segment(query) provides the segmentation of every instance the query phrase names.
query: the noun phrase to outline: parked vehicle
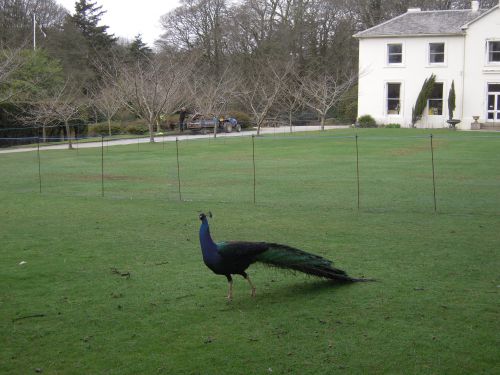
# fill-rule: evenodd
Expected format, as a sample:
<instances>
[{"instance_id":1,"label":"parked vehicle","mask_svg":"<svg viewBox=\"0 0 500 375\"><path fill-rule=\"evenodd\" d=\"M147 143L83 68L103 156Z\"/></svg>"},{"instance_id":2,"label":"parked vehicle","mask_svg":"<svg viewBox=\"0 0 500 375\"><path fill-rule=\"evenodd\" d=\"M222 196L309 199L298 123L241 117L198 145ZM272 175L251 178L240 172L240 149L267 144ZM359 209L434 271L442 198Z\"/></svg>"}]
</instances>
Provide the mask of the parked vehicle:
<instances>
[{"instance_id":1,"label":"parked vehicle","mask_svg":"<svg viewBox=\"0 0 500 375\"><path fill-rule=\"evenodd\" d=\"M241 129L241 126L234 117L226 117L222 116L218 118L214 116L198 114L194 114L188 121L187 125L187 129L194 133L206 134L209 132L213 132L215 127L217 126L217 131L231 133L233 129L240 133Z\"/></svg>"}]
</instances>

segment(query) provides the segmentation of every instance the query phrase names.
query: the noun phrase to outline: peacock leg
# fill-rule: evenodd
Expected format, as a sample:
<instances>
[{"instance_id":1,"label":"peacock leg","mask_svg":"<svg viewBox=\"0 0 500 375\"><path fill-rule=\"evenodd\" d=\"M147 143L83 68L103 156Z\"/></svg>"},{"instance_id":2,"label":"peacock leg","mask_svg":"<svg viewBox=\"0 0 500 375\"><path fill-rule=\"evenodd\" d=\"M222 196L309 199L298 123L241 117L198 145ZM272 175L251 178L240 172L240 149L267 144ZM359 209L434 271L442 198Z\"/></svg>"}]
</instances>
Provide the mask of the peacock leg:
<instances>
[{"instance_id":1,"label":"peacock leg","mask_svg":"<svg viewBox=\"0 0 500 375\"><path fill-rule=\"evenodd\" d=\"M229 287L227 299L229 300L227 301L232 301L233 295L233 281L231 275L226 275L226 276L228 280Z\"/></svg>"},{"instance_id":2,"label":"peacock leg","mask_svg":"<svg viewBox=\"0 0 500 375\"><path fill-rule=\"evenodd\" d=\"M250 279L248 274L244 273L243 272L243 277L247 280L251 288L251 296L254 297L256 296L256 288Z\"/></svg>"}]
</instances>

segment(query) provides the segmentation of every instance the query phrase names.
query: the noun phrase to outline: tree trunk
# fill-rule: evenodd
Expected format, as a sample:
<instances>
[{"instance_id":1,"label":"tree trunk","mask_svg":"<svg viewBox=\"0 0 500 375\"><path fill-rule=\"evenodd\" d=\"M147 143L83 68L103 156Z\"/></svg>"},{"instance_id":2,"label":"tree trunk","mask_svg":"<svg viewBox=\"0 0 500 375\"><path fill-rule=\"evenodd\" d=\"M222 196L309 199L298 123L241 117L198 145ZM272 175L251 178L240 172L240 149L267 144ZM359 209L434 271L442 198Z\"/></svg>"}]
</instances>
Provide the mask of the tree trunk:
<instances>
[{"instance_id":1,"label":"tree trunk","mask_svg":"<svg viewBox=\"0 0 500 375\"><path fill-rule=\"evenodd\" d=\"M259 136L260 134L261 126L263 122L263 118L261 119L259 119L257 125L257 134L255 135Z\"/></svg>"},{"instance_id":2,"label":"tree trunk","mask_svg":"<svg viewBox=\"0 0 500 375\"><path fill-rule=\"evenodd\" d=\"M44 125L42 125L42 142L45 143L47 138L46 133L46 126Z\"/></svg>"},{"instance_id":3,"label":"tree trunk","mask_svg":"<svg viewBox=\"0 0 500 375\"><path fill-rule=\"evenodd\" d=\"M150 143L154 143L154 126L152 122L150 122L152 121L148 122L148 128L150 137L149 138Z\"/></svg>"},{"instance_id":4,"label":"tree trunk","mask_svg":"<svg viewBox=\"0 0 500 375\"><path fill-rule=\"evenodd\" d=\"M108 132L110 137L112 135L111 124L111 120L112 119L108 118Z\"/></svg>"},{"instance_id":5,"label":"tree trunk","mask_svg":"<svg viewBox=\"0 0 500 375\"><path fill-rule=\"evenodd\" d=\"M65 121L65 125L66 133L68 141L68 149L73 149L71 133L70 127L68 121Z\"/></svg>"},{"instance_id":6,"label":"tree trunk","mask_svg":"<svg viewBox=\"0 0 500 375\"><path fill-rule=\"evenodd\" d=\"M325 123L325 115L323 114L320 115L321 126L321 130L324 131Z\"/></svg>"},{"instance_id":7,"label":"tree trunk","mask_svg":"<svg viewBox=\"0 0 500 375\"><path fill-rule=\"evenodd\" d=\"M290 109L289 114L289 121L290 133L294 132L293 131L292 124L292 112Z\"/></svg>"}]
</instances>

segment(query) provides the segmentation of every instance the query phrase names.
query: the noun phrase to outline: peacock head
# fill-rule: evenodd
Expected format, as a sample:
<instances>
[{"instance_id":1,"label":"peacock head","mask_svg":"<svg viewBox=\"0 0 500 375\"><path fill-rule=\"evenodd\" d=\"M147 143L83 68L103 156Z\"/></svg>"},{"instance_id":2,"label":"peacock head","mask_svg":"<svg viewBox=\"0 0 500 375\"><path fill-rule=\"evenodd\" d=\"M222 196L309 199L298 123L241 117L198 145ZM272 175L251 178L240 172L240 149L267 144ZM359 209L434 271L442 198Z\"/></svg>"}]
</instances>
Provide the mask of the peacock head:
<instances>
[{"instance_id":1,"label":"peacock head","mask_svg":"<svg viewBox=\"0 0 500 375\"><path fill-rule=\"evenodd\" d=\"M202 212L201 214L200 212L199 219L202 221L206 220L207 216L206 214ZM209 210L208 215L208 217L212 218L212 214Z\"/></svg>"}]
</instances>

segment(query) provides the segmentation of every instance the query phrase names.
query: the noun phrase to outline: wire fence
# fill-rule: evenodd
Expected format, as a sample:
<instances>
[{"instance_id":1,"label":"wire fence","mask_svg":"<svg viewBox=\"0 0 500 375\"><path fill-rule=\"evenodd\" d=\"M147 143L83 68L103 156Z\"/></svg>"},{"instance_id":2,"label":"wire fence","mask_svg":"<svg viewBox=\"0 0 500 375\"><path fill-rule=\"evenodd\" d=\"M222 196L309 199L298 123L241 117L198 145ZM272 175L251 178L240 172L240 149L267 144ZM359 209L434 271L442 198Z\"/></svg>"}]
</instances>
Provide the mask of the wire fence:
<instances>
[{"instance_id":1,"label":"wire fence","mask_svg":"<svg viewBox=\"0 0 500 375\"><path fill-rule=\"evenodd\" d=\"M473 213L500 214L500 136L494 135L446 133L409 136L387 136L359 135L350 130L342 134L328 132L318 135L311 135L279 133L273 136L259 137L223 137L173 142L139 143L118 147L108 146L115 138L103 137L91 148L78 148L77 141L73 150L44 151L38 142L32 152L0 154L0 176L3 182L0 190L13 193L51 195L67 195L119 198L163 199L172 201L228 202L262 205L290 205L325 206L334 208L356 210L405 210L422 212Z\"/></svg>"}]
</instances>

